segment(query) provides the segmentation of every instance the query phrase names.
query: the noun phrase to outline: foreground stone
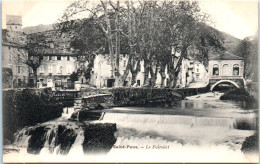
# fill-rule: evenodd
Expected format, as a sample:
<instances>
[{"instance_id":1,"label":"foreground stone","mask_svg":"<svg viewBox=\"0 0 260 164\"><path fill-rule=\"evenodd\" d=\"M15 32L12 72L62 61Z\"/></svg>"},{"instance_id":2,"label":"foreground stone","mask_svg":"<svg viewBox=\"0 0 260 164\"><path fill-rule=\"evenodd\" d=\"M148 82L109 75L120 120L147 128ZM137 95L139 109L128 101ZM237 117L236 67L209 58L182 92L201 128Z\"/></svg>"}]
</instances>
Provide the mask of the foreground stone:
<instances>
[{"instance_id":1,"label":"foreground stone","mask_svg":"<svg viewBox=\"0 0 260 164\"><path fill-rule=\"evenodd\" d=\"M33 154L39 154L41 150L44 146L45 140L45 134L47 131L48 130L44 127L35 127L37 128L33 128L28 132L28 136L29 135L31 136L28 142L28 145L27 152Z\"/></svg>"},{"instance_id":2,"label":"foreground stone","mask_svg":"<svg viewBox=\"0 0 260 164\"><path fill-rule=\"evenodd\" d=\"M51 153L54 153L63 155L67 155L70 151L73 144L78 144L82 145L82 149L78 151L83 151L85 154L100 153L104 154L109 152L117 140L114 134L117 131L116 124L106 123L105 124L99 123L94 124L84 123L79 124L74 122L68 122L67 124L51 125L39 125L22 129L17 135L19 139L16 141L15 145L20 146L24 145L24 139L30 137L29 141L28 139L27 153L34 154L40 154L41 150L44 148ZM77 136L81 135L82 133L84 138L83 143L75 143Z\"/></svg>"},{"instance_id":3,"label":"foreground stone","mask_svg":"<svg viewBox=\"0 0 260 164\"><path fill-rule=\"evenodd\" d=\"M104 124L89 124L85 125L84 136L85 137L82 146L83 144L83 150L85 154L100 153L108 153L116 141L116 136L115 138L114 134L117 130L116 128L116 124L112 124L106 123Z\"/></svg>"},{"instance_id":4,"label":"foreground stone","mask_svg":"<svg viewBox=\"0 0 260 164\"><path fill-rule=\"evenodd\" d=\"M241 151L245 153L255 153L259 151L259 146L258 148L259 142L258 143L259 136L258 138L258 133L255 133L254 135L247 137L246 138L242 145Z\"/></svg>"},{"instance_id":5,"label":"foreground stone","mask_svg":"<svg viewBox=\"0 0 260 164\"><path fill-rule=\"evenodd\" d=\"M94 112L88 109L79 109L81 110L76 110L76 111L72 113L70 120L78 121L82 122L83 121L100 120L98 119L100 118L102 114L99 112Z\"/></svg>"}]
</instances>

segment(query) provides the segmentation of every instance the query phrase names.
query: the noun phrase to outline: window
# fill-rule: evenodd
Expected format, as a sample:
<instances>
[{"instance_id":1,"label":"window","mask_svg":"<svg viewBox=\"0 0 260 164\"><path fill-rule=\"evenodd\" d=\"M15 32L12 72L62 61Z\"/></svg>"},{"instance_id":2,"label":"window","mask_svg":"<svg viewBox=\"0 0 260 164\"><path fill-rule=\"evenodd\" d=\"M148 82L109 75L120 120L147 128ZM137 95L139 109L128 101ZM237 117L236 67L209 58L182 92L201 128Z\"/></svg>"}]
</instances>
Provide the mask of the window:
<instances>
[{"instance_id":1,"label":"window","mask_svg":"<svg viewBox=\"0 0 260 164\"><path fill-rule=\"evenodd\" d=\"M18 66L17 69L17 73L20 74L21 72L21 66Z\"/></svg>"},{"instance_id":2,"label":"window","mask_svg":"<svg viewBox=\"0 0 260 164\"><path fill-rule=\"evenodd\" d=\"M9 61L9 64L13 63L12 62L12 54L10 52L9 56L9 60L8 58Z\"/></svg>"},{"instance_id":3,"label":"window","mask_svg":"<svg viewBox=\"0 0 260 164\"><path fill-rule=\"evenodd\" d=\"M239 65L238 64L234 64L233 67L233 74L234 76L238 76L239 74Z\"/></svg>"},{"instance_id":4,"label":"window","mask_svg":"<svg viewBox=\"0 0 260 164\"><path fill-rule=\"evenodd\" d=\"M124 86L128 86L128 81L124 81L123 87Z\"/></svg>"},{"instance_id":5,"label":"window","mask_svg":"<svg viewBox=\"0 0 260 164\"><path fill-rule=\"evenodd\" d=\"M57 60L61 60L61 56L57 56Z\"/></svg>"},{"instance_id":6,"label":"window","mask_svg":"<svg viewBox=\"0 0 260 164\"><path fill-rule=\"evenodd\" d=\"M54 48L54 44L52 43L50 43L50 48Z\"/></svg>"},{"instance_id":7,"label":"window","mask_svg":"<svg viewBox=\"0 0 260 164\"><path fill-rule=\"evenodd\" d=\"M53 67L54 66L50 65L48 67L48 73L52 73Z\"/></svg>"},{"instance_id":8,"label":"window","mask_svg":"<svg viewBox=\"0 0 260 164\"><path fill-rule=\"evenodd\" d=\"M18 86L21 87L22 85L22 80L20 79L18 79Z\"/></svg>"},{"instance_id":9,"label":"window","mask_svg":"<svg viewBox=\"0 0 260 164\"><path fill-rule=\"evenodd\" d=\"M214 66L213 64L213 76L219 76L219 65L215 64Z\"/></svg>"},{"instance_id":10,"label":"window","mask_svg":"<svg viewBox=\"0 0 260 164\"><path fill-rule=\"evenodd\" d=\"M49 56L44 56L44 60L47 61L49 60Z\"/></svg>"},{"instance_id":11,"label":"window","mask_svg":"<svg viewBox=\"0 0 260 164\"><path fill-rule=\"evenodd\" d=\"M41 62L43 60L43 56L40 56L39 59Z\"/></svg>"},{"instance_id":12,"label":"window","mask_svg":"<svg viewBox=\"0 0 260 164\"><path fill-rule=\"evenodd\" d=\"M71 60L70 59L70 56L67 56L67 61Z\"/></svg>"},{"instance_id":13,"label":"window","mask_svg":"<svg viewBox=\"0 0 260 164\"><path fill-rule=\"evenodd\" d=\"M8 47L9 50L11 50L11 47Z\"/></svg>"},{"instance_id":14,"label":"window","mask_svg":"<svg viewBox=\"0 0 260 164\"><path fill-rule=\"evenodd\" d=\"M58 74L62 74L62 66L61 66L59 67L58 68Z\"/></svg>"},{"instance_id":15,"label":"window","mask_svg":"<svg viewBox=\"0 0 260 164\"><path fill-rule=\"evenodd\" d=\"M18 54L18 63L22 62L21 61L21 56L22 55Z\"/></svg>"},{"instance_id":16,"label":"window","mask_svg":"<svg viewBox=\"0 0 260 164\"><path fill-rule=\"evenodd\" d=\"M33 69L31 68L29 68L29 73L33 73Z\"/></svg>"},{"instance_id":17,"label":"window","mask_svg":"<svg viewBox=\"0 0 260 164\"><path fill-rule=\"evenodd\" d=\"M222 68L222 76L230 76L231 75L230 70L230 68L228 64L224 64Z\"/></svg>"},{"instance_id":18,"label":"window","mask_svg":"<svg viewBox=\"0 0 260 164\"><path fill-rule=\"evenodd\" d=\"M39 68L39 72L42 73L44 72L44 66L40 66Z\"/></svg>"},{"instance_id":19,"label":"window","mask_svg":"<svg viewBox=\"0 0 260 164\"><path fill-rule=\"evenodd\" d=\"M67 65L67 73L70 74L72 73L72 66L71 65Z\"/></svg>"}]
</instances>

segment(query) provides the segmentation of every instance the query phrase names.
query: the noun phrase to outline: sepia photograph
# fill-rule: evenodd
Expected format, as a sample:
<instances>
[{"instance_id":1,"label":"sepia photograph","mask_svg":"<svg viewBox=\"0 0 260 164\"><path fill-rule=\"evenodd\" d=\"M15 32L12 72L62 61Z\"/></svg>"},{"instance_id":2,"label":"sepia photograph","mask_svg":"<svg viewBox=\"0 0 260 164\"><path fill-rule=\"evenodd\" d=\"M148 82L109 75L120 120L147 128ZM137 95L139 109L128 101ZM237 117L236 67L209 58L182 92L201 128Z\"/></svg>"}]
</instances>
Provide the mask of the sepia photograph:
<instances>
[{"instance_id":1,"label":"sepia photograph","mask_svg":"<svg viewBox=\"0 0 260 164\"><path fill-rule=\"evenodd\" d=\"M2 85L2 111L3 163L52 162L70 163L75 162L121 162L202 163L259 163L259 129L258 56L258 0L252 0L2 0Z\"/></svg>"}]
</instances>

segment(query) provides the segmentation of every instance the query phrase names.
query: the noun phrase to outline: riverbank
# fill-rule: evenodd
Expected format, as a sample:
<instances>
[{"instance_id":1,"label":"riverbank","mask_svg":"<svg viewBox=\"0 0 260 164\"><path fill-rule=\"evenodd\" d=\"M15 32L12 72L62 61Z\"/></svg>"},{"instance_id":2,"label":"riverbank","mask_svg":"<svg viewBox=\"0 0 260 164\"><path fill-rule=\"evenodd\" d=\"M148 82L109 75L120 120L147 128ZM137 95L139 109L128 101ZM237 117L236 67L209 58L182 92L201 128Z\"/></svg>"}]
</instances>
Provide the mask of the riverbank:
<instances>
[{"instance_id":1,"label":"riverbank","mask_svg":"<svg viewBox=\"0 0 260 164\"><path fill-rule=\"evenodd\" d=\"M44 89L6 89L2 90L3 104L3 138L4 144L11 144L14 140L14 134L17 130L22 128L26 126L34 125L38 123L42 123L56 118L61 117L63 110L62 104L56 102L54 96L53 98L52 92L50 88Z\"/></svg>"},{"instance_id":2,"label":"riverbank","mask_svg":"<svg viewBox=\"0 0 260 164\"><path fill-rule=\"evenodd\" d=\"M172 89L166 88L127 88L109 88L95 89L89 88L81 90L78 98L75 102L74 106L80 107L84 108L95 109L101 105L99 104L104 104L108 107L113 107L134 106L141 106L149 104L164 103L183 100L187 96L196 95L201 93L205 93L209 91L209 87L197 88Z\"/></svg>"},{"instance_id":3,"label":"riverbank","mask_svg":"<svg viewBox=\"0 0 260 164\"><path fill-rule=\"evenodd\" d=\"M108 109L100 110L96 110L96 112L102 113L101 119L94 121L88 121L80 122L68 120L66 108L62 117L39 125L39 127L46 127L46 135L41 135L43 140L39 136L40 145L45 141L44 145L39 155L32 155L27 152L28 147L19 148L20 152L8 153L4 155L6 160L10 162L19 161L24 163L27 159L31 162L40 162L50 162L87 161L92 162L97 161L135 162L139 161L148 162L156 161L173 162L183 161L188 162L245 162L256 161L256 159L246 155L240 150L245 138L254 134L254 128L242 129L236 125L240 122L248 122L255 127L252 121L255 117L253 110L243 110L240 106L240 102L230 101L223 101L218 99L221 94L215 93L207 93L188 97L184 100L174 101L168 106L164 106L156 105L148 107L115 107ZM103 141L105 136L115 136L115 143L111 143L107 150L108 154L100 156L96 154L91 155L91 152L86 154L84 150L91 150L96 144L100 147L99 141ZM54 140L58 140L55 148L47 143L45 146L47 136L51 136L51 132L55 129L59 129L59 126L66 127L56 131L56 139L52 139L52 143L55 145ZM116 130L110 129L94 129L100 124L108 124L116 125ZM92 124L92 127L87 127L85 131L91 133L85 133L82 128L81 124ZM26 143L26 133L21 132L25 139L22 143ZM63 136L68 139L61 141L59 136ZM88 148L83 148L83 144L89 144ZM12 151L13 147L9 147L9 151ZM206 155L209 158L201 158ZM54 148L53 152L48 151ZM11 158L15 155L16 159ZM78 136L75 138L75 132ZM69 109L69 113L73 111ZM87 142L83 142L86 138ZM68 141L68 143L60 143ZM66 155L61 153L69 153ZM161 159L162 155L165 158ZM72 138L74 142L72 145ZM54 152L61 152L57 154Z\"/></svg>"}]
</instances>

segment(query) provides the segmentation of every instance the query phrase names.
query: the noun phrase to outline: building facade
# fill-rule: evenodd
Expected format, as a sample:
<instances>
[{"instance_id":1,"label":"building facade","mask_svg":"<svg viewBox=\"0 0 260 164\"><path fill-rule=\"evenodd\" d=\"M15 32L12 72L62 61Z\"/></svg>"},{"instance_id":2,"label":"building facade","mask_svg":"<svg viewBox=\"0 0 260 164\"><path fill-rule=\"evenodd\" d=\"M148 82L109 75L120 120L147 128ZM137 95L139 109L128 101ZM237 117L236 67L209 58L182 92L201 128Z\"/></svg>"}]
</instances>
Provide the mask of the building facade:
<instances>
[{"instance_id":1,"label":"building facade","mask_svg":"<svg viewBox=\"0 0 260 164\"><path fill-rule=\"evenodd\" d=\"M209 60L209 83L211 86L211 90L212 90L218 85L227 83L232 84L238 88L241 87L245 87L244 72L244 58L234 55L226 51L227 52L216 53L212 52L210 57Z\"/></svg>"},{"instance_id":2,"label":"building facade","mask_svg":"<svg viewBox=\"0 0 260 164\"><path fill-rule=\"evenodd\" d=\"M22 32L22 17L18 16L7 15L7 21L6 23L7 29L2 30L2 57L3 79L3 88L18 87L27 87L28 83L29 68L27 64L26 63L28 59L28 53L26 47L26 34Z\"/></svg>"},{"instance_id":3,"label":"building facade","mask_svg":"<svg viewBox=\"0 0 260 164\"><path fill-rule=\"evenodd\" d=\"M219 78L243 78L244 74L244 58L234 55L228 52L225 52L225 53L217 55L215 55L209 59L209 77L210 79Z\"/></svg>"},{"instance_id":4,"label":"building facade","mask_svg":"<svg viewBox=\"0 0 260 164\"><path fill-rule=\"evenodd\" d=\"M74 72L77 72L79 65L77 60L78 56L74 52L70 45L70 37L64 33L61 34L54 30L47 31L27 34L28 42L31 45L36 45L37 48L35 52L30 54L30 60L34 60L35 57L40 62L40 66L37 69L37 87L49 87L57 89L70 89L74 88L74 82L70 79L70 75ZM32 68L30 68L29 75L29 79L30 83L35 83L35 79L34 74Z\"/></svg>"},{"instance_id":5,"label":"building facade","mask_svg":"<svg viewBox=\"0 0 260 164\"><path fill-rule=\"evenodd\" d=\"M74 56L69 54L63 54L53 53L51 54L45 54L43 57L41 65L37 70L38 87L49 87L59 89L70 89L74 88L74 86L73 82L70 78L70 75L77 70L77 57ZM28 80L34 80L34 75L32 70L30 68L30 79Z\"/></svg>"},{"instance_id":6,"label":"building facade","mask_svg":"<svg viewBox=\"0 0 260 164\"><path fill-rule=\"evenodd\" d=\"M109 87L113 87L115 82L115 79L112 74L111 60L109 55L97 54L94 59L94 64L92 69L91 74L90 84L94 85L98 88ZM119 73L122 75L126 69L128 61L128 56L126 55L120 54L119 59ZM130 86L131 84L131 72L127 77L124 83L124 86Z\"/></svg>"}]
</instances>

